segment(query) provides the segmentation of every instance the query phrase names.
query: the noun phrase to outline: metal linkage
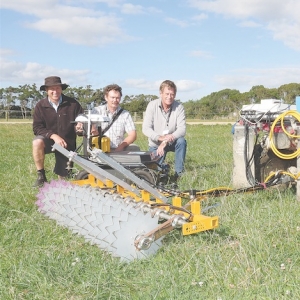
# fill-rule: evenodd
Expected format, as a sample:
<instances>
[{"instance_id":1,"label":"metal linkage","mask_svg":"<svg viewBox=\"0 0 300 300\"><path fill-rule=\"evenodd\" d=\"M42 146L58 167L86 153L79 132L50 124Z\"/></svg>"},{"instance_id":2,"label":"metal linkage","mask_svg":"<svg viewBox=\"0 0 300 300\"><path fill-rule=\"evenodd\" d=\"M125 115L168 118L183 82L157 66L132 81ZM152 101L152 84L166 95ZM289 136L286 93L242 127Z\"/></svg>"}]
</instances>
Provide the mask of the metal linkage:
<instances>
[{"instance_id":1,"label":"metal linkage","mask_svg":"<svg viewBox=\"0 0 300 300\"><path fill-rule=\"evenodd\" d=\"M81 157L75 152L69 151L64 148L61 146L55 143L52 147L70 159L69 160L74 162L94 176L96 178L104 182L108 179L121 186L125 189L135 194L140 197L140 190L137 189L110 173L98 166L94 163Z\"/></svg>"},{"instance_id":2,"label":"metal linkage","mask_svg":"<svg viewBox=\"0 0 300 300\"><path fill-rule=\"evenodd\" d=\"M61 153L82 167L97 178L103 181L107 178L126 189L138 195L140 194L138 189L134 188L124 181L109 173L99 166L87 160L80 157L75 153L67 150L61 146L55 143L53 146L53 148ZM138 186L151 194L156 198L166 203L168 199L149 184L145 181L141 179L134 174L128 170L115 160L107 155L99 149L95 149L91 151L92 156L99 161L99 163L105 162L115 170L123 175Z\"/></svg>"},{"instance_id":3,"label":"metal linkage","mask_svg":"<svg viewBox=\"0 0 300 300\"><path fill-rule=\"evenodd\" d=\"M93 149L91 153L93 157L95 157L100 162L104 161L105 162L115 170L121 173L138 186L151 194L156 198L166 203L168 200L165 196L158 192L158 191L145 181L141 179L134 174L130 171L125 168L118 162L112 158L107 155L99 149Z\"/></svg>"}]
</instances>

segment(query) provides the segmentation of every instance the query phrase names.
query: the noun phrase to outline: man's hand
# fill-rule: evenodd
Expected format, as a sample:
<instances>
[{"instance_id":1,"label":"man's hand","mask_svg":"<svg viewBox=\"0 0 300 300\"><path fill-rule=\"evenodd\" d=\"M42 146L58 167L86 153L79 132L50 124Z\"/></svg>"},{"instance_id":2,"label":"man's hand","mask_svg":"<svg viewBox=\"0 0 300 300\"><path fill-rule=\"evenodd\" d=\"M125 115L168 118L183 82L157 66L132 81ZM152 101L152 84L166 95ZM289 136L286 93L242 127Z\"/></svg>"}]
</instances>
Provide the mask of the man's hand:
<instances>
[{"instance_id":1,"label":"man's hand","mask_svg":"<svg viewBox=\"0 0 300 300\"><path fill-rule=\"evenodd\" d=\"M171 134L166 134L168 135L164 135L159 138L159 141L161 141L161 143L157 149L156 153L157 153L158 156L163 156L164 154L164 149L168 144L172 144L175 140L174 136Z\"/></svg>"},{"instance_id":2,"label":"man's hand","mask_svg":"<svg viewBox=\"0 0 300 300\"><path fill-rule=\"evenodd\" d=\"M118 146L115 150L115 152L120 151L124 151L124 149L135 141L137 136L136 131L137 130L133 130L129 132L128 133L128 134L126 138L124 139L122 143L118 145Z\"/></svg>"},{"instance_id":3,"label":"man's hand","mask_svg":"<svg viewBox=\"0 0 300 300\"><path fill-rule=\"evenodd\" d=\"M91 134L92 136L96 136L100 134L99 133L96 127L96 126L93 125L91 129Z\"/></svg>"},{"instance_id":4,"label":"man's hand","mask_svg":"<svg viewBox=\"0 0 300 300\"><path fill-rule=\"evenodd\" d=\"M166 147L167 143L167 142L165 139L159 146L157 149L157 155L159 156L163 156L164 154L164 148Z\"/></svg>"},{"instance_id":5,"label":"man's hand","mask_svg":"<svg viewBox=\"0 0 300 300\"><path fill-rule=\"evenodd\" d=\"M124 149L125 148L129 145L126 143L121 143L118 147L114 149L114 153L115 152L123 151Z\"/></svg>"},{"instance_id":6,"label":"man's hand","mask_svg":"<svg viewBox=\"0 0 300 300\"><path fill-rule=\"evenodd\" d=\"M83 136L83 124L79 122L78 122L75 127L76 134L79 136Z\"/></svg>"},{"instance_id":7,"label":"man's hand","mask_svg":"<svg viewBox=\"0 0 300 300\"><path fill-rule=\"evenodd\" d=\"M175 140L174 136L172 134L168 134L164 136L163 135L163 140L167 142L168 143L172 144Z\"/></svg>"},{"instance_id":8,"label":"man's hand","mask_svg":"<svg viewBox=\"0 0 300 300\"><path fill-rule=\"evenodd\" d=\"M76 132L82 132L83 130L83 124L80 122L78 122L75 127Z\"/></svg>"},{"instance_id":9,"label":"man's hand","mask_svg":"<svg viewBox=\"0 0 300 300\"><path fill-rule=\"evenodd\" d=\"M55 143L60 145L61 146L65 148L67 147L67 144L64 139L62 139L59 135L55 134L53 134L49 137L53 140L54 140Z\"/></svg>"}]
</instances>

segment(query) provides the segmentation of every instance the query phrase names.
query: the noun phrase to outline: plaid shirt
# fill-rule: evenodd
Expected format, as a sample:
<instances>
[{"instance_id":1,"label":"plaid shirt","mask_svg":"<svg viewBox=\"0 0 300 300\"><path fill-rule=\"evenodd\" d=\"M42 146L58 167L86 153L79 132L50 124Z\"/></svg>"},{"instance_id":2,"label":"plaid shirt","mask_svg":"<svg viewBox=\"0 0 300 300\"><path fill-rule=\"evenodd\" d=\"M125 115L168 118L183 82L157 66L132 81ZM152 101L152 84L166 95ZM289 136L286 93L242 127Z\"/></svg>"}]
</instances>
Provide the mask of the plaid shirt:
<instances>
[{"instance_id":1,"label":"plaid shirt","mask_svg":"<svg viewBox=\"0 0 300 300\"><path fill-rule=\"evenodd\" d=\"M122 143L124 139L125 133L129 133L131 131L136 130L135 125L130 114L127 110L123 110L121 113L108 130L108 131L105 132L105 136L109 137L110 139L110 144L112 149L116 148ZM113 114L107 109L107 105L100 105L102 106L95 107L92 112L94 114L99 114L103 116L109 117L110 121L110 122L102 122L101 126L103 131L110 124L114 116L116 115L121 108L122 107L118 107L118 108Z\"/></svg>"}]
</instances>

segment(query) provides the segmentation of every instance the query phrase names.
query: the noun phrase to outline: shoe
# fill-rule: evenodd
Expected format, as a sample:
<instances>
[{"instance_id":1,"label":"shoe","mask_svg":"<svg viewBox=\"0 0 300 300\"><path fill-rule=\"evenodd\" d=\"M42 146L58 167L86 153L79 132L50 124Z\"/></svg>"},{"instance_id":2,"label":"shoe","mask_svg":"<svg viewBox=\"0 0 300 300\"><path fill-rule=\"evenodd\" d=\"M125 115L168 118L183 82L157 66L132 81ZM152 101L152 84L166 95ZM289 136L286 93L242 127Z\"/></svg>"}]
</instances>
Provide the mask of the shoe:
<instances>
[{"instance_id":1,"label":"shoe","mask_svg":"<svg viewBox=\"0 0 300 300\"><path fill-rule=\"evenodd\" d=\"M179 181L182 176L182 173L175 173L173 179L175 182Z\"/></svg>"},{"instance_id":2,"label":"shoe","mask_svg":"<svg viewBox=\"0 0 300 300\"><path fill-rule=\"evenodd\" d=\"M38 176L34 184L33 183L33 187L41 187L43 186L45 182L47 182L46 176L40 172L38 172Z\"/></svg>"},{"instance_id":3,"label":"shoe","mask_svg":"<svg viewBox=\"0 0 300 300\"><path fill-rule=\"evenodd\" d=\"M169 181L169 183L177 185L177 183L180 179L181 178L181 174L179 174L175 173L174 175L170 176Z\"/></svg>"}]
</instances>

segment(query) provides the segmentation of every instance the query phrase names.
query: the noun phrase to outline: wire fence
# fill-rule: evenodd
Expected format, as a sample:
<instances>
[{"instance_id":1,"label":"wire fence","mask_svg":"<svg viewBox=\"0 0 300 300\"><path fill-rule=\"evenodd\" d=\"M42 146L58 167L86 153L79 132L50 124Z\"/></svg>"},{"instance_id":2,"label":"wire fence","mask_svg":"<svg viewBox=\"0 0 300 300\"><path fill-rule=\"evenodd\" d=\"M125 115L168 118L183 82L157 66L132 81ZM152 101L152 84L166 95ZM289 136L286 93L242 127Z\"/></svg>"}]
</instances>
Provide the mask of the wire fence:
<instances>
[{"instance_id":1,"label":"wire fence","mask_svg":"<svg viewBox=\"0 0 300 300\"><path fill-rule=\"evenodd\" d=\"M22 120L20 119L28 120L32 120L32 115L31 111L26 111L26 113L21 111L11 110L0 110L0 120L6 120L8 121L14 119ZM192 114L186 114L186 119L191 120L199 120L203 121L212 120L217 120L230 121L235 120L236 116L237 115L231 114L225 117L224 115L220 116L221 115L208 114L204 117L199 117L198 115ZM144 116L144 112L133 112L131 114L134 122L139 122L143 120Z\"/></svg>"}]
</instances>

